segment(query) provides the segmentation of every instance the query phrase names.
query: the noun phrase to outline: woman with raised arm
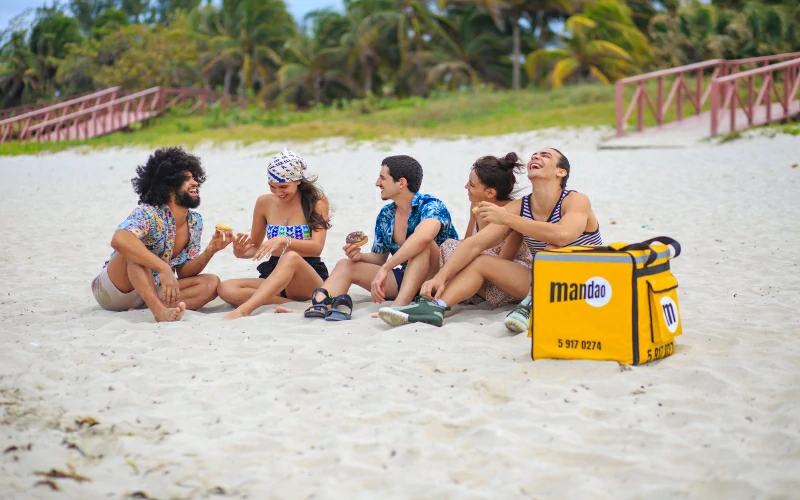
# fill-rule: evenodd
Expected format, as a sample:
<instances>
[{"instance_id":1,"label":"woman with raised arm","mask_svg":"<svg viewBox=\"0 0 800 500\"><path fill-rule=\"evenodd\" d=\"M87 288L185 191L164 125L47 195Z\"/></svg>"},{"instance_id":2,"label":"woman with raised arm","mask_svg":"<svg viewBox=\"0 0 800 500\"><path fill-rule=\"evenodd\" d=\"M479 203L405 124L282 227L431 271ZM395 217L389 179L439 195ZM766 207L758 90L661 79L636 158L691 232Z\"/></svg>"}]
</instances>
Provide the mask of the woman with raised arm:
<instances>
[{"instance_id":1,"label":"woman with raised arm","mask_svg":"<svg viewBox=\"0 0 800 500\"><path fill-rule=\"evenodd\" d=\"M485 228L488 223L476 217L475 213L481 201L501 207L504 207L513 200L511 194L514 188L517 171L524 171L524 166L515 152L510 152L503 157L487 156L481 157L473 164L468 181L465 186L470 203L470 216L465 235L465 239ZM532 257L528 247L522 244L522 235L509 229L504 240L490 248L483 250L482 254L494 256L517 263L528 268L532 266ZM477 304L485 300L494 308L520 301L501 290L487 279L473 297L465 302ZM462 240L448 239L440 247L440 268L449 260Z\"/></svg>"},{"instance_id":2,"label":"woman with raised arm","mask_svg":"<svg viewBox=\"0 0 800 500\"><path fill-rule=\"evenodd\" d=\"M303 158L286 148L270 160L268 170L270 193L260 196L256 201L250 235L238 233L234 240L234 254L237 258L257 260L270 257L258 266L259 278L232 279L222 282L218 288L219 297L237 308L224 319L228 320L248 316L260 306L270 304L280 304L292 301L307 301L328 276L328 270L320 257L325 243L327 230L331 227L328 200L312 178L306 178L307 167Z\"/></svg>"}]
</instances>

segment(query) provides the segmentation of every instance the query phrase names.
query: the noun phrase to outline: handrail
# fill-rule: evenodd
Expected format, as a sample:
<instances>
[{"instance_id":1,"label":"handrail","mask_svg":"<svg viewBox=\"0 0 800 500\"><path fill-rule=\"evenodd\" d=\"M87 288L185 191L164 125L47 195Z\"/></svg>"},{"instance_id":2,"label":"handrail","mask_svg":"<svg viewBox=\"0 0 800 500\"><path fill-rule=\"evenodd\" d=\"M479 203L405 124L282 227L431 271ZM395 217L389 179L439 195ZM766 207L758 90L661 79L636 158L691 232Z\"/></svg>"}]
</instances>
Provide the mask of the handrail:
<instances>
[{"instance_id":1,"label":"handrail","mask_svg":"<svg viewBox=\"0 0 800 500\"><path fill-rule=\"evenodd\" d=\"M627 84L628 83L635 83L664 76L668 76L693 70L702 69L713 66L726 61L722 59L714 59L706 61L664 70L659 70L643 74L624 78L617 80L617 83Z\"/></svg>"},{"instance_id":2,"label":"handrail","mask_svg":"<svg viewBox=\"0 0 800 500\"><path fill-rule=\"evenodd\" d=\"M38 115L46 113L74 105L80 103L112 94L118 91L121 87L111 87L111 88L98 92L86 95L77 99L63 102L58 104L39 109L20 115L15 116L4 120L0 120L0 125L4 125L12 122L35 117Z\"/></svg>"},{"instance_id":3,"label":"handrail","mask_svg":"<svg viewBox=\"0 0 800 500\"><path fill-rule=\"evenodd\" d=\"M723 79L719 85L736 80L733 76L744 74L746 78L763 70L769 71L773 67L780 69L794 66L790 60L773 64L771 62L800 57L800 52L775 55L733 60L715 59L669 69L651 72L618 80L615 85L616 114L615 121L617 136L623 136L629 118L636 111L636 129L640 131L644 129L644 116L645 108L649 108L658 127L665 123L668 109L674 100L676 110L675 119L680 122L684 117L683 103L685 98L693 109L695 115L701 115L710 97L717 98L716 106L722 105L719 95L714 96L712 81ZM625 85L635 85L636 89L627 107L625 101ZM665 77L676 76L665 98ZM657 85L656 95L644 85L651 80ZM752 70L740 71L742 65L765 65ZM693 72L695 80L693 88L688 79Z\"/></svg>"},{"instance_id":4,"label":"handrail","mask_svg":"<svg viewBox=\"0 0 800 500\"><path fill-rule=\"evenodd\" d=\"M155 93L160 92L160 87L153 87L148 89L92 107L82 110L57 118L42 122L30 128L33 130L56 124L66 120L75 118L102 110L126 102Z\"/></svg>"},{"instance_id":5,"label":"handrail","mask_svg":"<svg viewBox=\"0 0 800 500\"><path fill-rule=\"evenodd\" d=\"M790 67L792 67L800 63L800 53L798 53L798 58L796 59L749 70L735 73L725 76L715 78L714 81L721 83L726 83L734 80L741 79L756 75Z\"/></svg>"},{"instance_id":6,"label":"handrail","mask_svg":"<svg viewBox=\"0 0 800 500\"><path fill-rule=\"evenodd\" d=\"M737 102L746 119L748 127L769 123L773 121L786 119L800 112L800 100L796 96L800 87L800 54L794 53L799 56L795 59L711 79L711 137L720 134L721 117L726 111L730 111L730 123L728 132L737 131ZM779 93L774 72L782 72L783 96ZM747 84L746 101L739 93L739 81ZM780 106L774 116L772 99L773 94ZM761 89L756 88L756 79L761 76ZM763 104L764 116L757 116L756 112L761 110Z\"/></svg>"}]
</instances>

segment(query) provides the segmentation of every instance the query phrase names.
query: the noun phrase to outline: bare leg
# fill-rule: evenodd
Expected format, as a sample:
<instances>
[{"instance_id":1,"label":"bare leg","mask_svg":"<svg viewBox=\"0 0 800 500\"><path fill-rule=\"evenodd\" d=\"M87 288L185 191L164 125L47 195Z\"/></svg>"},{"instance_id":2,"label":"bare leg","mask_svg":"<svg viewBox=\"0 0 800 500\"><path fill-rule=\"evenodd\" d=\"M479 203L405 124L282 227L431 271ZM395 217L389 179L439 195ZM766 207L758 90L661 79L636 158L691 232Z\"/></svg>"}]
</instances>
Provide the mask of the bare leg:
<instances>
[{"instance_id":1,"label":"bare leg","mask_svg":"<svg viewBox=\"0 0 800 500\"><path fill-rule=\"evenodd\" d=\"M147 306L158 322L169 321L177 321L181 319L186 308L185 302L179 302L175 307L169 308L163 304L158 295L151 271L127 259L127 276L133 287L144 301Z\"/></svg>"},{"instance_id":2,"label":"bare leg","mask_svg":"<svg viewBox=\"0 0 800 500\"><path fill-rule=\"evenodd\" d=\"M180 292L180 300L184 302L187 309L194 310L199 309L217 297L217 289L220 283L220 279L216 275L210 274L202 274L195 276L186 278L182 278L178 280Z\"/></svg>"},{"instance_id":3,"label":"bare leg","mask_svg":"<svg viewBox=\"0 0 800 500\"><path fill-rule=\"evenodd\" d=\"M448 282L441 299L448 305L454 305L473 296L481 290L485 291L485 281L489 280L499 288L515 298L523 299L530 293L531 281L530 269L520 264L493 256L485 255L480 255Z\"/></svg>"},{"instance_id":4,"label":"bare leg","mask_svg":"<svg viewBox=\"0 0 800 500\"><path fill-rule=\"evenodd\" d=\"M391 306L404 306L410 304L418 292L422 284L428 279L432 278L435 273L438 272L438 265L439 249L437 244L433 241L429 244L428 251L423 251L408 261L400 289Z\"/></svg>"},{"instance_id":5,"label":"bare leg","mask_svg":"<svg viewBox=\"0 0 800 500\"><path fill-rule=\"evenodd\" d=\"M234 279L223 281L217 288L217 292L220 298L227 303L236 307L242 305L255 293L264 281L262 278L248 278L244 279Z\"/></svg>"},{"instance_id":6,"label":"bare leg","mask_svg":"<svg viewBox=\"0 0 800 500\"><path fill-rule=\"evenodd\" d=\"M313 290L322 284L322 280L310 264L305 261L297 252L289 251L282 257L269 277L263 280L256 292L244 303L226 317L226 320L236 319L241 317L248 316L260 306L268 304L282 304L292 300L279 296L280 291L286 289L288 295L294 297L310 297Z\"/></svg>"}]
</instances>

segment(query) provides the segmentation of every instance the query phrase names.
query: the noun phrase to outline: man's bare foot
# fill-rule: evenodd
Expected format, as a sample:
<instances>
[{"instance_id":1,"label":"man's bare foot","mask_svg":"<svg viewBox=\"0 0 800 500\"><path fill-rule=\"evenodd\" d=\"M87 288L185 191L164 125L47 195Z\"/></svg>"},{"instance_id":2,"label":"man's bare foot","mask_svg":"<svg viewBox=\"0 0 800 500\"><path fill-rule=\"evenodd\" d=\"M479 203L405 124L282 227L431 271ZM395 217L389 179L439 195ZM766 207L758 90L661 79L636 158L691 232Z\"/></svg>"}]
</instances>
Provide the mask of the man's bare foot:
<instances>
[{"instance_id":1,"label":"man's bare foot","mask_svg":"<svg viewBox=\"0 0 800 500\"><path fill-rule=\"evenodd\" d=\"M246 314L238 308L232 312L225 317L224 320L227 321L249 316L249 314Z\"/></svg>"},{"instance_id":2,"label":"man's bare foot","mask_svg":"<svg viewBox=\"0 0 800 500\"><path fill-rule=\"evenodd\" d=\"M303 312L303 311L292 309L282 306L277 306L274 311L274 313L278 314L283 313L298 313Z\"/></svg>"},{"instance_id":3,"label":"man's bare foot","mask_svg":"<svg viewBox=\"0 0 800 500\"><path fill-rule=\"evenodd\" d=\"M186 306L184 302L179 302L176 308L163 308L157 312L153 312L154 317L157 322L170 322L179 321L182 317L186 309Z\"/></svg>"}]
</instances>

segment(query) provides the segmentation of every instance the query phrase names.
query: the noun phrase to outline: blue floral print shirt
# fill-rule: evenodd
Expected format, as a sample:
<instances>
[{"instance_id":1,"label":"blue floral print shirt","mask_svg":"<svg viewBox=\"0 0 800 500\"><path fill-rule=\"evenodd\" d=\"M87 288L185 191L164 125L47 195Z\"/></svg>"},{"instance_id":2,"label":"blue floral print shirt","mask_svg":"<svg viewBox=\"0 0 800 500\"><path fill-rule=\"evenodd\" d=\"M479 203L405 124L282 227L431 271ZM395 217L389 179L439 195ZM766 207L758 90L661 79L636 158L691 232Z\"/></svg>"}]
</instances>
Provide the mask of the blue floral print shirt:
<instances>
[{"instance_id":1,"label":"blue floral print shirt","mask_svg":"<svg viewBox=\"0 0 800 500\"><path fill-rule=\"evenodd\" d=\"M128 218L119 225L117 230L126 230L131 232L144 243L148 250L169 264L173 271L187 262L199 256L201 247L201 239L203 224L201 214L189 209L187 218L189 233L189 240L186 246L177 256L173 256L176 237L176 224L174 216L167 205L155 206L140 204L133 211ZM160 279L157 272L152 271L156 286L160 286ZM117 252L114 251L104 265L104 268Z\"/></svg>"},{"instance_id":2,"label":"blue floral print shirt","mask_svg":"<svg viewBox=\"0 0 800 500\"><path fill-rule=\"evenodd\" d=\"M411 204L411 211L408 218L407 238L412 235L422 220L429 219L437 219L441 224L441 228L434 239L437 245L441 245L447 239L458 239L458 234L452 223L450 214L443 202L433 196L416 192L413 197ZM393 239L393 232L397 206L392 202L382 208L376 220L375 235L372 252L377 253L396 253L401 247Z\"/></svg>"}]
</instances>

